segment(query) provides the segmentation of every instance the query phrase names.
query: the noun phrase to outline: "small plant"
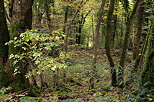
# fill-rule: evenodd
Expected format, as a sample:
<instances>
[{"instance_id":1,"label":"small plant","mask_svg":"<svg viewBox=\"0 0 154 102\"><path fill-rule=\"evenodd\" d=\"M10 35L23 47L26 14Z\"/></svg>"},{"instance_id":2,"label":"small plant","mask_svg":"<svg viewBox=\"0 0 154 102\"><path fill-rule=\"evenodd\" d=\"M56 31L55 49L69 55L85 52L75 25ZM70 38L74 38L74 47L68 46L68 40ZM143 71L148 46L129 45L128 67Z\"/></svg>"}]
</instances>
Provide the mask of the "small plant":
<instances>
[{"instance_id":1,"label":"small plant","mask_svg":"<svg viewBox=\"0 0 154 102\"><path fill-rule=\"evenodd\" d=\"M15 102L46 102L46 100L44 98L40 97L20 97L22 98L18 98L20 99Z\"/></svg>"},{"instance_id":2,"label":"small plant","mask_svg":"<svg viewBox=\"0 0 154 102\"><path fill-rule=\"evenodd\" d=\"M6 95L5 93L12 88L9 87L7 88L2 88L0 91L0 102L5 102L11 99L11 96L10 98L6 97L7 93Z\"/></svg>"}]
</instances>

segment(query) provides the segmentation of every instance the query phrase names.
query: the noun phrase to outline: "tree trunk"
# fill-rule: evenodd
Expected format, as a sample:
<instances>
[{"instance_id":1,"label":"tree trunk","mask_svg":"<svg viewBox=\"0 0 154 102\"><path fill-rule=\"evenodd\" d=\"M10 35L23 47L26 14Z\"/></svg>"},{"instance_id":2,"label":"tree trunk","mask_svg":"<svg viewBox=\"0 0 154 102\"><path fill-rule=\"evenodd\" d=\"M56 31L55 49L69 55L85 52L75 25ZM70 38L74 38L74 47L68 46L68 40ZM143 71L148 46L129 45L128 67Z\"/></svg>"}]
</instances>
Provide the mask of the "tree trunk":
<instances>
[{"instance_id":1,"label":"tree trunk","mask_svg":"<svg viewBox=\"0 0 154 102\"><path fill-rule=\"evenodd\" d=\"M140 46L141 42L142 30L143 16L144 12L144 8L143 3L140 7L138 13L139 11L138 15L138 19L137 23L138 21L137 26L135 38L134 44L133 55L133 59L135 60L139 54L140 50L140 48L141 44Z\"/></svg>"},{"instance_id":2,"label":"tree trunk","mask_svg":"<svg viewBox=\"0 0 154 102\"><path fill-rule=\"evenodd\" d=\"M91 10L84 16L82 12L81 17L82 18L78 20L79 25L78 26L78 34L76 34L76 44L80 45L81 43L82 45L81 39L82 41L82 34L81 36L82 30L82 29L86 20L86 19L89 14Z\"/></svg>"},{"instance_id":3,"label":"tree trunk","mask_svg":"<svg viewBox=\"0 0 154 102\"><path fill-rule=\"evenodd\" d=\"M143 66L143 60L145 54L147 49L148 41L151 29L152 29L152 27L150 24L149 29L149 30L145 39L142 45L142 49L141 47L140 50L139 54L135 60L133 64L133 66L131 70L131 76L130 74L129 78L125 84L126 84L126 85L131 87L130 84L131 83L133 83L135 78L135 80L136 80L138 76L139 74L140 76L140 71L142 70L140 66L140 64L142 64L141 66Z\"/></svg>"},{"instance_id":4,"label":"tree trunk","mask_svg":"<svg viewBox=\"0 0 154 102\"><path fill-rule=\"evenodd\" d=\"M147 88L147 89L152 91L154 88L154 25L153 21L151 21L152 23L152 30L150 34L150 36L148 42L148 49L147 47L145 62L143 70L141 74L141 87ZM144 88L140 89L143 90L143 89Z\"/></svg>"},{"instance_id":5,"label":"tree trunk","mask_svg":"<svg viewBox=\"0 0 154 102\"><path fill-rule=\"evenodd\" d=\"M113 41L112 44L113 48L115 45L115 38L117 34L117 19L118 21L117 15L115 15L113 16L114 22L113 28L115 29L113 29L112 40Z\"/></svg>"},{"instance_id":6,"label":"tree trunk","mask_svg":"<svg viewBox=\"0 0 154 102\"><path fill-rule=\"evenodd\" d=\"M43 15L44 13L44 11L42 7L40 2L36 2L34 6L34 12L36 12L36 22L35 20L36 25L34 25L38 28L41 28Z\"/></svg>"},{"instance_id":7,"label":"tree trunk","mask_svg":"<svg viewBox=\"0 0 154 102\"><path fill-rule=\"evenodd\" d=\"M144 55L147 48L148 37L150 36L146 36L144 39L144 41L141 48L141 43L142 29L142 25L144 21L145 16L143 19L144 11L144 3L145 5L144 1L139 8L138 15L137 14L138 20L137 18L136 32L134 42L133 57L134 63L133 61L133 66L130 73L131 73L131 74L125 84L126 84L126 85L131 87L130 84L131 83L133 83L137 78L139 74L138 71L140 72L141 68L139 71L139 68L138 68L140 64L141 62L142 64L142 59Z\"/></svg>"},{"instance_id":8,"label":"tree trunk","mask_svg":"<svg viewBox=\"0 0 154 102\"><path fill-rule=\"evenodd\" d=\"M0 0L0 87L7 86L6 75L5 63L7 62L8 56L8 45L5 45L5 43L9 41L9 33L6 20L5 11L4 4L4 0Z\"/></svg>"},{"instance_id":9,"label":"tree trunk","mask_svg":"<svg viewBox=\"0 0 154 102\"><path fill-rule=\"evenodd\" d=\"M84 4L88 3L86 2L90 0L83 1L85 0L83 0L80 2L80 6L78 6L78 8L75 13L73 17L72 18L72 19L67 26L65 24L66 29L65 27L65 31L67 31L66 36L64 40L64 50L67 51L68 43L68 39L71 33L71 27L75 20L77 16L81 9L84 5Z\"/></svg>"},{"instance_id":10,"label":"tree trunk","mask_svg":"<svg viewBox=\"0 0 154 102\"><path fill-rule=\"evenodd\" d=\"M65 8L64 21L63 33L66 34L66 30L68 18L69 6L66 6ZM64 67L63 72L63 82L66 83L67 78L66 77L66 73L67 71ZM67 48L66 47L68 46L64 46L64 49L66 52ZM64 40L66 41L67 40L63 37ZM67 42L65 42L65 43L66 43Z\"/></svg>"},{"instance_id":11,"label":"tree trunk","mask_svg":"<svg viewBox=\"0 0 154 102\"><path fill-rule=\"evenodd\" d=\"M95 35L94 40L94 45L93 52L94 54L92 66L92 77L90 79L90 89L93 89L94 87L94 78L96 74L96 66L97 58L98 50L99 40L100 34L99 30L100 32L100 27L101 23L104 10L104 8L106 0L102 0L101 6L98 13L99 14L98 17L96 25Z\"/></svg>"},{"instance_id":12,"label":"tree trunk","mask_svg":"<svg viewBox=\"0 0 154 102\"><path fill-rule=\"evenodd\" d=\"M30 30L32 27L32 10L33 0L12 0L12 7L11 7L12 9L10 13L12 14L11 17L11 34L10 39L13 40L15 36L16 37L19 38L21 33L25 32L28 28ZM11 80L13 84L14 82L15 84L15 88L20 89L18 90L22 89L29 88L29 81L25 76L28 72L28 62L26 58L24 61L24 63L19 61L18 66L20 66L17 70L21 72L17 74L16 74L14 78L14 80ZM13 54L22 53L22 49L18 47L19 48L14 47L14 44L11 44L9 50L9 55ZM14 71L17 66L12 66L12 68L10 68L10 72L14 74Z\"/></svg>"},{"instance_id":13,"label":"tree trunk","mask_svg":"<svg viewBox=\"0 0 154 102\"><path fill-rule=\"evenodd\" d=\"M142 28L143 22L145 17L143 17L144 15L144 9L145 3L143 2L140 7L138 13L139 11L138 16L138 20L137 25L135 38L134 45L133 53L134 65L132 71L134 73L138 71L138 67L141 59L141 56L143 56L145 51L143 50L146 50L148 36L147 36L143 39L145 40L142 45L142 49L141 46L141 42L142 32Z\"/></svg>"},{"instance_id":14,"label":"tree trunk","mask_svg":"<svg viewBox=\"0 0 154 102\"><path fill-rule=\"evenodd\" d=\"M53 23L50 17L50 1L46 0L45 3L44 8L45 6L45 12L46 14L48 27L51 32L53 31L53 24L51 23ZM53 3L54 3L54 2L53 1Z\"/></svg>"},{"instance_id":15,"label":"tree trunk","mask_svg":"<svg viewBox=\"0 0 154 102\"><path fill-rule=\"evenodd\" d=\"M68 18L68 16L69 6L66 6L65 9L64 20L63 33L66 34L66 29ZM64 40L64 37L63 38Z\"/></svg>"},{"instance_id":16,"label":"tree trunk","mask_svg":"<svg viewBox=\"0 0 154 102\"><path fill-rule=\"evenodd\" d=\"M138 10L138 8L142 0L137 0L134 6L133 11L128 20L127 19L127 24L126 31L123 44L122 52L119 65L118 74L118 79L119 87L122 88L124 87L124 78L123 80L124 74L124 64L127 52L128 45L129 37L131 33L133 22L136 14Z\"/></svg>"},{"instance_id":17,"label":"tree trunk","mask_svg":"<svg viewBox=\"0 0 154 102\"><path fill-rule=\"evenodd\" d=\"M82 12L81 16L81 20L80 18L80 14L79 16L78 25L77 30L78 28L77 33L79 34L76 34L76 44L80 45L81 43L81 36L83 24L82 20L84 15L83 14Z\"/></svg>"},{"instance_id":18,"label":"tree trunk","mask_svg":"<svg viewBox=\"0 0 154 102\"><path fill-rule=\"evenodd\" d=\"M110 4L108 13L107 18L107 26L106 30L105 43L105 48L106 54L108 58L110 65L111 70L110 68L111 72L111 84L112 86L116 86L117 81L116 76L116 71L113 59L110 51L110 47L111 33L112 29L111 31L111 22L113 14L115 4L115 0L110 0Z\"/></svg>"}]
</instances>

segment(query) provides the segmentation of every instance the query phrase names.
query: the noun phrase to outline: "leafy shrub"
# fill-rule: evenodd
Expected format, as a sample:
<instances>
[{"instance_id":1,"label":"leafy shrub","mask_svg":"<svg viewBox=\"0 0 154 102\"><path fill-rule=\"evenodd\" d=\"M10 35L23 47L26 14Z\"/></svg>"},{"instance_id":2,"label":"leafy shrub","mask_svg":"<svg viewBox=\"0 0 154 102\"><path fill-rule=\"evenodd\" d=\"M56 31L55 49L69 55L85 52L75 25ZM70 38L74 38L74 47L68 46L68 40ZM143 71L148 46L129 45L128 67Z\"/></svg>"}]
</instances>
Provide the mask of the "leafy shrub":
<instances>
[{"instance_id":1,"label":"leafy shrub","mask_svg":"<svg viewBox=\"0 0 154 102\"><path fill-rule=\"evenodd\" d=\"M137 91L132 92L126 96L126 97L122 102L130 101L131 102L153 102L154 100L154 90L150 90L144 87L141 87L140 90L135 90Z\"/></svg>"},{"instance_id":2,"label":"leafy shrub","mask_svg":"<svg viewBox=\"0 0 154 102\"><path fill-rule=\"evenodd\" d=\"M10 40L8 43L9 45L12 44L14 45L14 47L18 48L21 50L20 52L16 54L11 54L9 58L13 60L13 64L16 68L15 69L15 73L20 73L20 67L18 67L18 63L29 63L31 66L30 70L32 70L31 72L27 74L27 77L31 77L29 76L34 75L40 74L41 71L48 70L54 70L57 68L65 68L68 66L64 63L63 59L65 58L65 54L61 51L59 50L61 45L63 44L62 37L60 34L56 34L51 36L50 34L46 32L42 32L38 30L29 30L31 31L26 31L26 32L21 34L20 37L20 38L15 37L14 40ZM27 61L29 62L24 62Z\"/></svg>"},{"instance_id":3,"label":"leafy shrub","mask_svg":"<svg viewBox=\"0 0 154 102\"><path fill-rule=\"evenodd\" d=\"M0 100L1 102L5 102L11 99L11 98L6 97L7 93L6 95L5 93L12 88L9 87L7 88L2 88L0 91Z\"/></svg>"}]
</instances>

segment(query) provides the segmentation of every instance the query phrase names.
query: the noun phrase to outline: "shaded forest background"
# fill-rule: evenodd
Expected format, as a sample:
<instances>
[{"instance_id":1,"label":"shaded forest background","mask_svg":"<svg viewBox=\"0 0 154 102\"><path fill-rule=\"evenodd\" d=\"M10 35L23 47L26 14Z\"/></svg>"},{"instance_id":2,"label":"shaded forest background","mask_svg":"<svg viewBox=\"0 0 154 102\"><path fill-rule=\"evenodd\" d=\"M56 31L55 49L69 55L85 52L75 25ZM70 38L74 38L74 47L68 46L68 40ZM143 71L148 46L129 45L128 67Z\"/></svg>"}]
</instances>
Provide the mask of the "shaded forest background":
<instances>
[{"instance_id":1,"label":"shaded forest background","mask_svg":"<svg viewBox=\"0 0 154 102\"><path fill-rule=\"evenodd\" d=\"M5 102L15 102L13 101L22 102L28 102L32 101L37 102L93 102L154 102L154 23L153 25L154 17L154 0L75 0L0 0L0 90L0 101Z\"/></svg>"}]
</instances>

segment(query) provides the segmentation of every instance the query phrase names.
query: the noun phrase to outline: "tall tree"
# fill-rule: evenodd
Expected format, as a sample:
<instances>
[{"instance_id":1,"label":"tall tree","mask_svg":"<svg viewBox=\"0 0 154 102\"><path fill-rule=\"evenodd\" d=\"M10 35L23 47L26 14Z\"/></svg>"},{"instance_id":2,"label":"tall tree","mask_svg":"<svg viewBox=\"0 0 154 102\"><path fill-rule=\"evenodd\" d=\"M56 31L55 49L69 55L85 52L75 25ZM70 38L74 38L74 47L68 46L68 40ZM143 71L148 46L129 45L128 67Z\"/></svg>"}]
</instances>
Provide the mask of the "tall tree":
<instances>
[{"instance_id":1,"label":"tall tree","mask_svg":"<svg viewBox=\"0 0 154 102\"><path fill-rule=\"evenodd\" d=\"M134 22L133 22L138 10L138 8L142 0L137 0L135 4L132 12L128 20L127 21L127 25L125 35L123 44L122 53L120 59L119 67L118 72L118 79L119 87L123 88L124 84L124 78L123 80L124 72L124 64L127 52L129 38L132 30L132 26Z\"/></svg>"},{"instance_id":2,"label":"tall tree","mask_svg":"<svg viewBox=\"0 0 154 102\"><path fill-rule=\"evenodd\" d=\"M151 30L150 35L148 42L148 49L147 47L145 62L143 70L141 76L141 85L142 89L140 90L143 90L143 87L148 89L149 92L151 89L151 93L154 88L154 24L152 20L151 23L152 21L151 26L152 24L151 28L152 26ZM154 94L154 91L153 92Z\"/></svg>"},{"instance_id":3,"label":"tall tree","mask_svg":"<svg viewBox=\"0 0 154 102\"><path fill-rule=\"evenodd\" d=\"M32 10L33 0L11 0L10 14L11 22L11 29L10 33L11 33L10 39L13 40L15 37L18 38L20 37L20 34L24 32L28 29L30 30L32 27ZM29 61L25 61L28 59L24 59L24 61L22 63L18 62L19 69L17 66L16 66L12 68L11 68L10 72L14 73L15 68L17 68L17 70L21 73L16 74L14 78L13 83L15 83L17 87L17 88L22 89L28 88L29 86L29 81L25 76L28 71L28 63L25 63ZM18 47L19 48L15 47L14 48L14 44L11 44L9 50L9 54L15 54L19 53L18 54L22 52L22 49Z\"/></svg>"},{"instance_id":4,"label":"tall tree","mask_svg":"<svg viewBox=\"0 0 154 102\"><path fill-rule=\"evenodd\" d=\"M141 3L143 4L139 7L138 16L137 27L135 36L134 43L133 55L133 59L135 60L139 54L140 48L141 44L140 46L141 42L142 30L142 26L144 19L143 21L144 9L144 3Z\"/></svg>"},{"instance_id":5,"label":"tall tree","mask_svg":"<svg viewBox=\"0 0 154 102\"><path fill-rule=\"evenodd\" d=\"M110 4L108 13L107 18L107 25L106 29L105 44L105 48L106 54L108 58L110 65L111 70L110 68L111 72L111 79L112 83L111 81L112 86L116 86L117 81L116 78L116 71L113 59L110 51L110 47L111 33L111 24L114 8L115 4L115 0L110 0Z\"/></svg>"},{"instance_id":6,"label":"tall tree","mask_svg":"<svg viewBox=\"0 0 154 102\"><path fill-rule=\"evenodd\" d=\"M92 88L93 90L94 86L94 78L96 70L96 66L97 58L98 51L99 39L100 34L99 30L100 32L100 27L101 23L104 10L104 8L106 0L102 0L101 6L98 13L98 19L97 17L96 27L94 41L94 45L93 52L94 54L92 66L92 76L90 80L90 88Z\"/></svg>"},{"instance_id":7,"label":"tall tree","mask_svg":"<svg viewBox=\"0 0 154 102\"><path fill-rule=\"evenodd\" d=\"M54 5L55 1L53 0L45 0L45 2L44 6L47 19L47 21L48 27L50 31L53 31L53 23L52 25L53 21L50 17L51 15L50 12L51 14L50 10L51 12L50 8L50 4L52 4L53 9L54 7ZM54 8L53 10L53 15L54 13Z\"/></svg>"},{"instance_id":8,"label":"tall tree","mask_svg":"<svg viewBox=\"0 0 154 102\"><path fill-rule=\"evenodd\" d=\"M64 40L64 48L66 52L67 50L68 42L69 42L68 38L69 38L71 34L71 30L73 29L71 29L73 24L75 23L75 19L76 19L80 11L81 9L82 11L83 6L90 0L84 0L86 1L82 0L78 2L77 8L71 20L69 20L71 21L66 23L68 23L67 26L65 24L64 28L65 26L65 31L67 31L66 36ZM65 9L68 10L68 9L69 8ZM67 7L69 7L68 5ZM65 12L66 14L66 11ZM64 22L65 22L65 21L64 20ZM63 28L63 30L64 30L64 29Z\"/></svg>"},{"instance_id":9,"label":"tall tree","mask_svg":"<svg viewBox=\"0 0 154 102\"><path fill-rule=\"evenodd\" d=\"M131 76L129 76L130 78L126 81L126 85L130 86L131 85L129 84L134 82L134 79L136 79L136 74L139 74L137 73L139 69L140 68L138 68L140 64L141 63L147 47L146 48L147 44L148 40L147 40L149 36L147 36L143 39L146 40L142 43L144 44L141 44L142 37L143 31L142 33L142 29L145 19L145 12L144 14L145 4L147 3L143 2L142 2L140 7L139 8L137 15L136 31L134 41L133 55L133 59L134 61L133 66L130 73L131 73Z\"/></svg>"},{"instance_id":10,"label":"tall tree","mask_svg":"<svg viewBox=\"0 0 154 102\"><path fill-rule=\"evenodd\" d=\"M79 45L83 43L81 42L82 36L81 34L82 33L82 28L83 28L85 22L87 17L91 11L92 10L88 11L88 13L85 14L85 15L82 12L81 15L79 15L79 19L78 22L79 23L77 28L78 28L78 31L77 31L78 34L76 34L76 42ZM81 16L81 17L80 17Z\"/></svg>"},{"instance_id":11,"label":"tall tree","mask_svg":"<svg viewBox=\"0 0 154 102\"><path fill-rule=\"evenodd\" d=\"M4 4L4 0L0 0L0 87L5 86L7 85L6 80L8 79L5 79L6 75L5 63L7 62L8 56L8 45L5 45L5 43L9 41L9 33L6 20L5 11Z\"/></svg>"}]
</instances>

